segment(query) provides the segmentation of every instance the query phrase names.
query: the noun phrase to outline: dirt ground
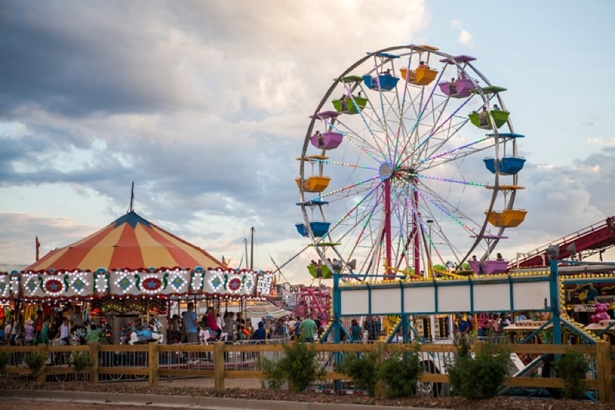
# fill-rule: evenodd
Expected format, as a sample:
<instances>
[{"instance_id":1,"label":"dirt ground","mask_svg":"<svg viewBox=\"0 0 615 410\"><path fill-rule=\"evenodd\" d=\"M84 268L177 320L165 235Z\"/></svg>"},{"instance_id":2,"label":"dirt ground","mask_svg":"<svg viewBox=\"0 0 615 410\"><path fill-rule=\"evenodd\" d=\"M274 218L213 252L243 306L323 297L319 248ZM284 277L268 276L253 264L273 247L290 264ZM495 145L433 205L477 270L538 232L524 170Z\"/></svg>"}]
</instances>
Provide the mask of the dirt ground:
<instances>
[{"instance_id":1,"label":"dirt ground","mask_svg":"<svg viewBox=\"0 0 615 410\"><path fill-rule=\"evenodd\" d=\"M121 405L102 403L101 404L95 403L86 403L62 402L46 401L24 400L7 399L2 402L1 407L4 410L30 410L43 408L43 406L61 406L62 410L82 410L86 409L101 410L140 410L144 406ZM169 407L164 407L165 410L176 409ZM185 410L185 408L181 408L181 410Z\"/></svg>"},{"instance_id":2,"label":"dirt ground","mask_svg":"<svg viewBox=\"0 0 615 410\"><path fill-rule=\"evenodd\" d=\"M286 390L277 391L246 387L253 386L259 380L226 380L226 390L217 391L209 387L213 385L211 379L191 379L187 380L163 381L157 386L150 386L145 382L91 384L86 382L44 383L9 380L0 380L0 389L86 391L134 394L178 395L189 396L239 398L253 400L270 400L304 402L363 404L374 404L401 407L415 407L472 410L573 410L581 409L598 410L615 410L615 405L590 402L583 402L568 400L548 400L510 397L498 397L489 400L473 401L455 397L440 398L420 397L397 399L376 399L360 396L336 396L305 392L297 393ZM132 410L137 408L132 406L117 407L105 404L105 409ZM70 410L63 403L62 410ZM8 407L17 410L23 407ZM41 408L41 405L27 408Z\"/></svg>"}]
</instances>

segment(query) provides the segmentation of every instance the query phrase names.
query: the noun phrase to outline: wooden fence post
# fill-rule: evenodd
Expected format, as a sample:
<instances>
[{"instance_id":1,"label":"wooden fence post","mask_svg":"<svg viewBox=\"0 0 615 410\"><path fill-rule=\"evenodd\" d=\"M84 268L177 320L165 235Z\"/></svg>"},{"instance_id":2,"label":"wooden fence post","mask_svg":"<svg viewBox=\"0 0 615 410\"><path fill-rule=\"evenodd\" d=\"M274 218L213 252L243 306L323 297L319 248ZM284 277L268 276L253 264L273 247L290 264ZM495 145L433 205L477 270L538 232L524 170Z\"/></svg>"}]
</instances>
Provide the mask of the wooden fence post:
<instances>
[{"instance_id":1,"label":"wooden fence post","mask_svg":"<svg viewBox=\"0 0 615 410\"><path fill-rule=\"evenodd\" d=\"M45 382L46 380L46 369L47 349L47 345L43 343L42 343L38 345L38 346L40 353L41 354L45 356L45 359L39 373L37 381L41 382Z\"/></svg>"},{"instance_id":2,"label":"wooden fence post","mask_svg":"<svg viewBox=\"0 0 615 410\"><path fill-rule=\"evenodd\" d=\"M382 363L386 360L386 343L383 341L377 341L374 346L377 352L377 363L378 365ZM383 380L378 380L376 388L376 398L385 398L386 394L386 385Z\"/></svg>"},{"instance_id":3,"label":"wooden fence post","mask_svg":"<svg viewBox=\"0 0 615 410\"><path fill-rule=\"evenodd\" d=\"M214 385L215 389L220 391L225 389L224 380L224 356L225 344L222 342L214 342Z\"/></svg>"},{"instance_id":4,"label":"wooden fence post","mask_svg":"<svg viewBox=\"0 0 615 410\"><path fill-rule=\"evenodd\" d=\"M98 342L94 342L89 345L90 368L89 377L89 383L98 383L98 379L99 375L98 373L99 355L99 346Z\"/></svg>"},{"instance_id":5,"label":"wooden fence post","mask_svg":"<svg viewBox=\"0 0 615 410\"><path fill-rule=\"evenodd\" d=\"M598 342L596 346L597 370L599 386L599 397L601 402L613 403L613 386L612 381L611 358L611 352L610 354L611 347L610 343L604 342Z\"/></svg>"},{"instance_id":6,"label":"wooden fence post","mask_svg":"<svg viewBox=\"0 0 615 410\"><path fill-rule=\"evenodd\" d=\"M294 391L294 386L291 379L289 377L288 382L288 390L290 391ZM291 341L287 343L288 348L293 349L294 349L295 343L295 342L291 340ZM261 354L260 352L259 355ZM260 356L259 357L260 359Z\"/></svg>"},{"instance_id":7,"label":"wooden fence post","mask_svg":"<svg viewBox=\"0 0 615 410\"><path fill-rule=\"evenodd\" d=\"M158 346L159 346L158 342L149 342L149 355L148 359L149 367L149 385L158 385L159 373L159 350Z\"/></svg>"}]
</instances>

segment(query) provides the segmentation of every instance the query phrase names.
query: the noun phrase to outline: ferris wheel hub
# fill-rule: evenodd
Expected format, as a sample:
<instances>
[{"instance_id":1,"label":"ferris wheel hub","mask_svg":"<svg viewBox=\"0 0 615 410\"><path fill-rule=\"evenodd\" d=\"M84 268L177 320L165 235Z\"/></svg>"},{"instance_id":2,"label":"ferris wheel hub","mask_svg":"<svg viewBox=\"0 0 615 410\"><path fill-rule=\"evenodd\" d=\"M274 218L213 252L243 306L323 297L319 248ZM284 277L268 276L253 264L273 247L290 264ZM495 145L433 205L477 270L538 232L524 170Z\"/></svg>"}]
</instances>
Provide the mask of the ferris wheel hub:
<instances>
[{"instance_id":1,"label":"ferris wheel hub","mask_svg":"<svg viewBox=\"0 0 615 410\"><path fill-rule=\"evenodd\" d=\"M394 176L396 171L396 167L392 164L387 162L385 162L380 165L379 170L379 174L382 180L387 180Z\"/></svg>"}]
</instances>

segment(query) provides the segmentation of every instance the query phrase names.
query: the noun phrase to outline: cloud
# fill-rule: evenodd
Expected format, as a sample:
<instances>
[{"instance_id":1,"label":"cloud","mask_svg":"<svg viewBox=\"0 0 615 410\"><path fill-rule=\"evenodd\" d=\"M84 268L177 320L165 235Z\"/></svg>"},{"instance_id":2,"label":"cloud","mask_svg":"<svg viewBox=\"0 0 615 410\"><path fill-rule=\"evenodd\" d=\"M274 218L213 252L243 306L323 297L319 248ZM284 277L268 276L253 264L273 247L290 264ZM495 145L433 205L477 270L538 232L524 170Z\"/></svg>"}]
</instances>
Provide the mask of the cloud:
<instances>
[{"instance_id":1,"label":"cloud","mask_svg":"<svg viewBox=\"0 0 615 410\"><path fill-rule=\"evenodd\" d=\"M460 44L470 47L468 48L473 48L473 44L472 42L473 36L465 29L463 29L463 26L460 20L454 19L451 22L451 28L459 31L459 35L457 40Z\"/></svg>"},{"instance_id":2,"label":"cloud","mask_svg":"<svg viewBox=\"0 0 615 410\"><path fill-rule=\"evenodd\" d=\"M458 42L471 48L473 47L472 40L472 36L467 30L463 29L462 29L458 38Z\"/></svg>"},{"instance_id":3,"label":"cloud","mask_svg":"<svg viewBox=\"0 0 615 410\"><path fill-rule=\"evenodd\" d=\"M587 141L588 144L597 145L607 146L610 147L615 146L615 138L604 139L600 138L589 138Z\"/></svg>"}]
</instances>

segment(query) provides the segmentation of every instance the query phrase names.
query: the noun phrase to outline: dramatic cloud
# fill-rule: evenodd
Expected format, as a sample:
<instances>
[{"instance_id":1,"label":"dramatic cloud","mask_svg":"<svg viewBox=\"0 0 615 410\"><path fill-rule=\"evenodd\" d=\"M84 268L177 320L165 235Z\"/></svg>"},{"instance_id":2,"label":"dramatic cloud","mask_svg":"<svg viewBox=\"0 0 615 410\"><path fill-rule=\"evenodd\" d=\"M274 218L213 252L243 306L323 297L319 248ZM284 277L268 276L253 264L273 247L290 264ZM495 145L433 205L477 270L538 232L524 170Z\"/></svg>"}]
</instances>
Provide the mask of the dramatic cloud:
<instances>
[{"instance_id":1,"label":"dramatic cloud","mask_svg":"<svg viewBox=\"0 0 615 410\"><path fill-rule=\"evenodd\" d=\"M91 215L102 226L126 211L130 182L136 181L137 212L218 255L243 254L242 240L255 225L263 246L278 262L291 258L306 242L295 232L294 223L302 218L296 205L298 194L294 179L299 174L296 158L300 153L309 118L333 78L368 51L410 43L417 31L424 29L429 20L422 1L392 1L385 7L367 1L348 3L340 2L282 3L271 0L237 6L227 2L130 2L114 1L87 4L76 1L61 4L40 1L32 5L14 1L0 6L0 145L0 197L0 206L12 219L3 219L6 224L19 220L22 229L44 236L44 250L62 236L61 246L94 229L83 215L71 221L74 225L49 237L40 213L50 219L70 206L71 199L41 201L38 209L31 202L26 205L33 213L22 213L16 196L34 198L42 186L50 193L71 191L84 203L95 203L106 215ZM0 259L29 263L32 255L26 238L0 250ZM401 17L395 25L389 24L392 9ZM324 8L339 18L322 18ZM270 259L259 260L266 267L271 267Z\"/></svg>"}]
</instances>

